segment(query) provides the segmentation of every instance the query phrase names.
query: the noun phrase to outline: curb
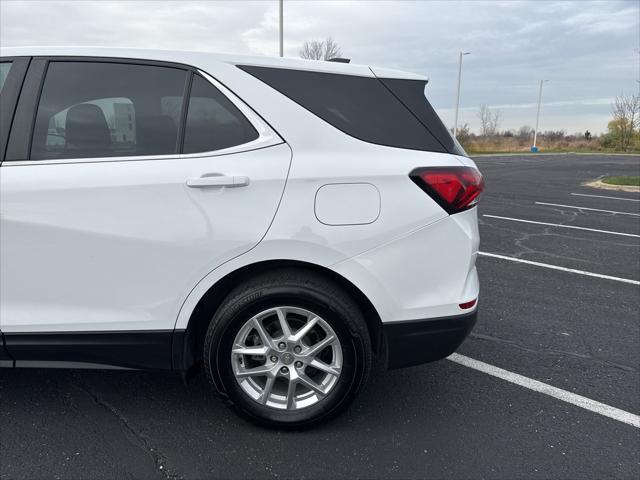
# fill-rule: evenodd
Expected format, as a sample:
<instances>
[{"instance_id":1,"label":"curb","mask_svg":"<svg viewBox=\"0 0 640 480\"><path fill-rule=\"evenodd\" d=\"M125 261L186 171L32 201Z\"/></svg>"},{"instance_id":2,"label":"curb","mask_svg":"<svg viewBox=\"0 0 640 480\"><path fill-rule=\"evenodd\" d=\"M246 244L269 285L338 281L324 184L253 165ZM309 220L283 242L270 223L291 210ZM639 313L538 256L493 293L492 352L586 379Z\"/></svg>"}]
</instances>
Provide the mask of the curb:
<instances>
[{"instance_id":1,"label":"curb","mask_svg":"<svg viewBox=\"0 0 640 480\"><path fill-rule=\"evenodd\" d=\"M640 192L640 186L619 185L615 185L607 184L599 180L589 182L585 182L580 185L584 186L614 191L635 192Z\"/></svg>"}]
</instances>

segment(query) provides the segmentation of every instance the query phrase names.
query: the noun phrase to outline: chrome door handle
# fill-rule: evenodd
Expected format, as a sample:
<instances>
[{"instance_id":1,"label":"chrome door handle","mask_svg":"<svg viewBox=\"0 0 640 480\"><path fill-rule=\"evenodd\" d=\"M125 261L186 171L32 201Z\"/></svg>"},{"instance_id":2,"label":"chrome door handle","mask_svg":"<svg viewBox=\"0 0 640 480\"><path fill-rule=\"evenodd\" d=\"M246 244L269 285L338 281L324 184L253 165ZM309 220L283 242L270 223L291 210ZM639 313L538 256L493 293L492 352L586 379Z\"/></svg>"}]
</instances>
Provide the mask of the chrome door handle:
<instances>
[{"instance_id":1,"label":"chrome door handle","mask_svg":"<svg viewBox=\"0 0 640 480\"><path fill-rule=\"evenodd\" d=\"M212 175L204 175L203 177L188 179L186 183L188 187L196 188L211 187L229 187L233 188L238 187L248 186L250 182L249 177L245 176L234 176Z\"/></svg>"}]
</instances>

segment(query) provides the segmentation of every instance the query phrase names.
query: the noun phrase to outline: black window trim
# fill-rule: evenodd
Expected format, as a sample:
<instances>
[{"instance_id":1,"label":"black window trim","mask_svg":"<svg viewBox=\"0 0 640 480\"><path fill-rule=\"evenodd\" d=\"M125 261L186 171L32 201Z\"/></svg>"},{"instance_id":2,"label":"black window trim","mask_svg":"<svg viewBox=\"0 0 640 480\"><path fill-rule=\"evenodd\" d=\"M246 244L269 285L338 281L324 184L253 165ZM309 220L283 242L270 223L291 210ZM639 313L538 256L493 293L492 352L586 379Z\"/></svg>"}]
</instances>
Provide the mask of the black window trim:
<instances>
[{"instance_id":1,"label":"black window trim","mask_svg":"<svg viewBox=\"0 0 640 480\"><path fill-rule=\"evenodd\" d=\"M113 162L155 160L169 160L183 158L196 158L245 152L284 143L282 137L256 112L227 86L199 68L177 62L113 57L76 56L33 56L22 85L27 85L27 80L32 80L26 91L22 91L15 110L14 119L20 115L24 123L29 123L22 128L10 130L7 145L7 153L4 159L0 158L0 166L40 165ZM114 63L166 67L187 71L181 110L181 124L178 131L177 152L172 154L119 156L98 158L48 159L36 160L31 158L31 149L38 107L48 67L50 62ZM222 93L231 103L235 105L260 134L257 140L220 150L186 154L182 153L189 97L194 75L200 75ZM13 146L12 159L8 154L10 145ZM0 57L2 61L13 57Z\"/></svg>"},{"instance_id":2,"label":"black window trim","mask_svg":"<svg viewBox=\"0 0 640 480\"><path fill-rule=\"evenodd\" d=\"M33 126L38 105L42 82L47 68L47 60L42 58L32 57L30 64L24 79L22 88L15 111L7 144L3 165L8 162L17 161L23 161L28 160Z\"/></svg>"},{"instance_id":3,"label":"black window trim","mask_svg":"<svg viewBox=\"0 0 640 480\"><path fill-rule=\"evenodd\" d=\"M186 80L183 95L183 99L180 116L180 121L178 137L177 141L178 143L176 147L178 154L182 155L183 150L186 126L186 122L188 113L188 108L190 100L190 95L194 76L194 72L190 71Z\"/></svg>"},{"instance_id":4,"label":"black window trim","mask_svg":"<svg viewBox=\"0 0 640 480\"><path fill-rule=\"evenodd\" d=\"M5 154L8 145L11 128L16 111L17 105L31 60L31 56L13 56L9 57L0 57L0 63L12 63L0 95L2 104L2 108L0 112L0 164L4 159Z\"/></svg>"}]
</instances>

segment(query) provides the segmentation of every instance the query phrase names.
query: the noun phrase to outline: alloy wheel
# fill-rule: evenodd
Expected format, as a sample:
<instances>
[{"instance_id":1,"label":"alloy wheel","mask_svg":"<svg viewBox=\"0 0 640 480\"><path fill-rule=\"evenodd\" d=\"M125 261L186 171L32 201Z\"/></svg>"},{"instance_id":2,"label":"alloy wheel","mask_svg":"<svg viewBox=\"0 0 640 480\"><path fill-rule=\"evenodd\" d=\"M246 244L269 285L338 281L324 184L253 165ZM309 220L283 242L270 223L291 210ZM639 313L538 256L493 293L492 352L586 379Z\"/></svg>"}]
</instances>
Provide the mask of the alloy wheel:
<instances>
[{"instance_id":1,"label":"alloy wheel","mask_svg":"<svg viewBox=\"0 0 640 480\"><path fill-rule=\"evenodd\" d=\"M323 318L306 309L288 306L280 306L263 311L249 319L241 328L235 338L231 354L233 372L237 382L245 393L256 402L269 407L285 410L298 410L315 404L327 396L335 386L341 374L343 359L341 344L334 330Z\"/></svg>"}]
</instances>

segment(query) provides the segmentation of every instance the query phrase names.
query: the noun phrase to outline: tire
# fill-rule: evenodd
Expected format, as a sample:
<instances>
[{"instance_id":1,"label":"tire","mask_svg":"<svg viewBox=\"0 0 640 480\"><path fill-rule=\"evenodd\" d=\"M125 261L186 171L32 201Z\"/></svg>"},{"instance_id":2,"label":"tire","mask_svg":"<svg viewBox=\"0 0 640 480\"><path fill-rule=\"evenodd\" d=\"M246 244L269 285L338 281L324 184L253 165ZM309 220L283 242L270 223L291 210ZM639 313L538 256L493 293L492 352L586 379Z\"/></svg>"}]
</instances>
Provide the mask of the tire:
<instances>
[{"instance_id":1,"label":"tire","mask_svg":"<svg viewBox=\"0 0 640 480\"><path fill-rule=\"evenodd\" d=\"M284 269L258 275L235 288L226 298L217 310L208 327L203 350L205 373L218 394L241 414L256 422L277 427L306 427L325 421L341 412L353 399L366 381L372 367L372 351L370 335L360 308L339 286L317 274L299 269ZM282 323L275 323L283 316L292 336L280 338L294 340L296 334L302 334L303 328L295 329L295 323L312 329L297 343L271 341L267 326L272 330L274 338L284 334ZM268 389L269 377L250 376L248 382L235 371L246 371L255 358L259 368L270 368L272 383ZM260 348L269 352L258 356L236 354L238 348ZM313 361L317 367L319 358L321 366L334 365L329 373L319 370L307 363ZM315 348L321 352L315 357L304 358L297 355L311 354ZM292 353L288 358L285 351L275 352L268 347L285 348ZM258 332L254 318L260 318L260 325L265 329ZM332 342L328 347L321 346L328 341ZM238 347L240 337L243 347ZM251 339L250 347L244 346ZM259 399L254 397L261 391ZM315 338L323 338L314 343Z\"/></svg>"}]
</instances>

